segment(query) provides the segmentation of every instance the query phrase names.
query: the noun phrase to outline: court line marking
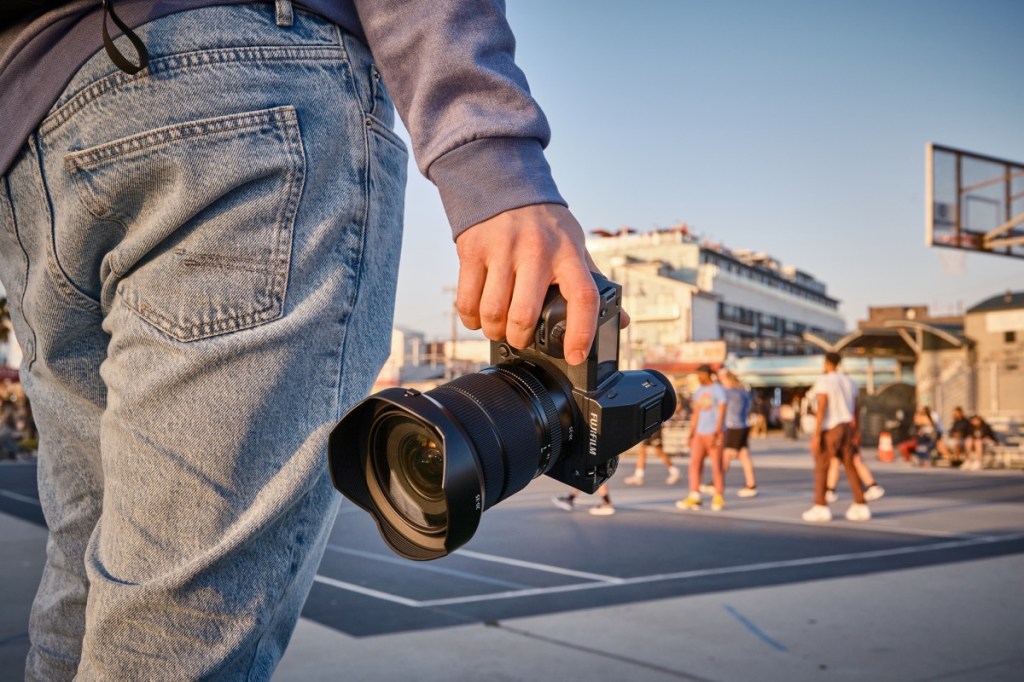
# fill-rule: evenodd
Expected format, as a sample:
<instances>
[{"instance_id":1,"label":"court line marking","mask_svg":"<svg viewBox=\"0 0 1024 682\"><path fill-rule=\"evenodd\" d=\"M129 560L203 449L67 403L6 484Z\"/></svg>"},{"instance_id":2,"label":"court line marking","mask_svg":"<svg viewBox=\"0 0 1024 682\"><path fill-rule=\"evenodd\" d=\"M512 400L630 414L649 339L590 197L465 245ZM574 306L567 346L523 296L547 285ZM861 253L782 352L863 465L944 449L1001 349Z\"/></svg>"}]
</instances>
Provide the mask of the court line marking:
<instances>
[{"instance_id":1,"label":"court line marking","mask_svg":"<svg viewBox=\"0 0 1024 682\"><path fill-rule=\"evenodd\" d=\"M319 575L313 578L318 582L384 600L415 608L427 608L512 599L623 586L637 585L775 570L785 568L795 568L843 562L918 554L983 545L1009 542L1024 539L1024 532L1007 536L972 538L922 545L786 560L658 574L619 579L615 582L591 582L549 587L427 600L414 600Z\"/></svg>"},{"instance_id":2,"label":"court line marking","mask_svg":"<svg viewBox=\"0 0 1024 682\"><path fill-rule=\"evenodd\" d=\"M493 555L463 549L458 551L458 555L479 560L492 562L539 571L580 578L610 584L619 584L623 582L622 578L580 571L532 562Z\"/></svg>"},{"instance_id":3,"label":"court line marking","mask_svg":"<svg viewBox=\"0 0 1024 682\"><path fill-rule=\"evenodd\" d=\"M398 557L344 547L330 543L326 546L327 550L340 554L358 557L380 562L397 565L419 571L424 571L448 575L482 583L495 585L501 587L519 589L529 588L527 584L492 578L447 567L423 562L413 562Z\"/></svg>"},{"instance_id":4,"label":"court line marking","mask_svg":"<svg viewBox=\"0 0 1024 682\"><path fill-rule=\"evenodd\" d=\"M0 490L0 496L36 506L41 508L41 502L36 498L29 496L27 496L5 490Z\"/></svg>"},{"instance_id":5,"label":"court line marking","mask_svg":"<svg viewBox=\"0 0 1024 682\"><path fill-rule=\"evenodd\" d=\"M773 648L779 651L787 652L787 647L780 642L772 638L759 627L737 609L729 604L723 604L723 608L754 635Z\"/></svg>"}]
</instances>

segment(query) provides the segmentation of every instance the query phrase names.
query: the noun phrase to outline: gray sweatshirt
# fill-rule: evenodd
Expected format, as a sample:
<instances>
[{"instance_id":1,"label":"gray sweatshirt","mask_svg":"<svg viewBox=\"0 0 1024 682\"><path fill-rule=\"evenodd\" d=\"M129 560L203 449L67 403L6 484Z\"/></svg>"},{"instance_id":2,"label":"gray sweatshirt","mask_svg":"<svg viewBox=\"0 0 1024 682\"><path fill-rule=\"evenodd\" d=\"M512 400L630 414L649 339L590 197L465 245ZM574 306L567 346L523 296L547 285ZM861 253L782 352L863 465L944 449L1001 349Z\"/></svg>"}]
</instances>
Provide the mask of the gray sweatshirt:
<instances>
[{"instance_id":1,"label":"gray sweatshirt","mask_svg":"<svg viewBox=\"0 0 1024 682\"><path fill-rule=\"evenodd\" d=\"M556 187L543 154L551 133L542 111L530 95L525 76L514 62L515 40L506 20L503 0L305 0L293 3L323 16L367 42L411 138L418 167L438 188L455 237L468 227L508 209L545 202L565 204ZM0 173L5 173L27 138L32 134L78 68L102 47L100 0L72 0L30 21L23 21L0 32ZM120 18L131 28L178 11L210 5L237 4L253 0L117 0L113 3Z\"/></svg>"}]
</instances>

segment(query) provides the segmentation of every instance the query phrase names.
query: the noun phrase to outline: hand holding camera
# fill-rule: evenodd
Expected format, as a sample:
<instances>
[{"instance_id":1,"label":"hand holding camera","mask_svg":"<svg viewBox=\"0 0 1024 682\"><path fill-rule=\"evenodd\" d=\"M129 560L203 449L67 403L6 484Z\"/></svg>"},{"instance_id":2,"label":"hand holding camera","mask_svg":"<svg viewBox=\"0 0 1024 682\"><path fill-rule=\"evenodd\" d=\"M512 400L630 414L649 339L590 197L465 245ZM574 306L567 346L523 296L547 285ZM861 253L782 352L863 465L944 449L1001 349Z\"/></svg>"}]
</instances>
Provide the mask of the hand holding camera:
<instances>
[{"instance_id":1,"label":"hand holding camera","mask_svg":"<svg viewBox=\"0 0 1024 682\"><path fill-rule=\"evenodd\" d=\"M593 492L615 472L619 454L654 433L675 411L675 393L669 381L655 370L618 371L621 286L594 274L599 297L596 336L584 363L571 366L565 359L567 305L556 286L550 287L530 345L520 350L503 340L491 343L492 366L422 393L411 389L392 388L369 397L347 413L330 435L329 464L334 486L375 518L384 540L397 553L409 559L426 560L442 557L466 543L474 534L483 511L525 487L532 479L545 474L585 492Z\"/></svg>"}]
</instances>

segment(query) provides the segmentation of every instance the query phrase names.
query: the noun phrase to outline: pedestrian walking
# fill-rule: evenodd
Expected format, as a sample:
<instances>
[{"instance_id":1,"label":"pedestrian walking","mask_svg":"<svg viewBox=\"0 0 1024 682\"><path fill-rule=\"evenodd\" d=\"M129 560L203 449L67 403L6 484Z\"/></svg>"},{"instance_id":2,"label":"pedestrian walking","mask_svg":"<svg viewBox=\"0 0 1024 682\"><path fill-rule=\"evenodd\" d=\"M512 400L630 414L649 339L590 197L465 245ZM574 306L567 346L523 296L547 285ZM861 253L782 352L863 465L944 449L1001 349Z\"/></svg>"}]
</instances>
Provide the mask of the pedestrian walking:
<instances>
[{"instance_id":1,"label":"pedestrian walking","mask_svg":"<svg viewBox=\"0 0 1024 682\"><path fill-rule=\"evenodd\" d=\"M758 495L755 472L749 449L749 430L748 422L752 404L751 392L745 388L731 371L724 370L718 373L727 397L727 404L725 422L723 469L723 475L727 474L731 461L738 457L743 470L745 485L737 491L737 496L744 498L754 497Z\"/></svg>"},{"instance_id":2,"label":"pedestrian walking","mask_svg":"<svg viewBox=\"0 0 1024 682\"><path fill-rule=\"evenodd\" d=\"M857 388L853 381L839 369L841 358L838 353L831 352L826 354L824 361L824 373L810 390L809 397L815 406L815 428L809 445L814 458L814 505L802 514L802 519L811 522L828 522L833 518L826 499L828 469L832 459L838 458L843 462L855 501L846 512L846 519L853 521L866 521L872 517L865 500L862 483L853 462Z\"/></svg>"},{"instance_id":3,"label":"pedestrian walking","mask_svg":"<svg viewBox=\"0 0 1024 682\"><path fill-rule=\"evenodd\" d=\"M714 370L707 364L700 366L697 371L699 387L692 397L692 413L690 445L690 459L688 475L689 493L687 497L676 502L676 507L682 510L699 510L702 506L702 495L700 489L703 473L704 460L710 456L712 463L712 476L714 491L711 507L714 512L724 509L723 436L727 403L727 396L721 385L714 381Z\"/></svg>"}]
</instances>

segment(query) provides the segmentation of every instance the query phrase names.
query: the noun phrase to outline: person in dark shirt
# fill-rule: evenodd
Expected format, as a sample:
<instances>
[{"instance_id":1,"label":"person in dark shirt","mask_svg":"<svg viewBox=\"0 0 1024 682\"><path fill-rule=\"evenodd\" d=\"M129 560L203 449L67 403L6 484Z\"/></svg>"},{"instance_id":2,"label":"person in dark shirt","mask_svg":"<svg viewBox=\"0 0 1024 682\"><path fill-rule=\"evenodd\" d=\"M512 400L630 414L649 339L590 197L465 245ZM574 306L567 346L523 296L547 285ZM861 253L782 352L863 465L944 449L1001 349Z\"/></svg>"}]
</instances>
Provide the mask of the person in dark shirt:
<instances>
[{"instance_id":1,"label":"person in dark shirt","mask_svg":"<svg viewBox=\"0 0 1024 682\"><path fill-rule=\"evenodd\" d=\"M997 440L995 433L989 424L979 415L972 415L969 420L969 429L964 445L967 456L967 460L961 469L977 471L982 469L985 448L995 444Z\"/></svg>"},{"instance_id":2,"label":"person in dark shirt","mask_svg":"<svg viewBox=\"0 0 1024 682\"><path fill-rule=\"evenodd\" d=\"M970 425L961 407L957 406L952 413L952 424L944 437L937 442L936 446L941 455L955 467L963 462L965 441L971 429Z\"/></svg>"}]
</instances>

